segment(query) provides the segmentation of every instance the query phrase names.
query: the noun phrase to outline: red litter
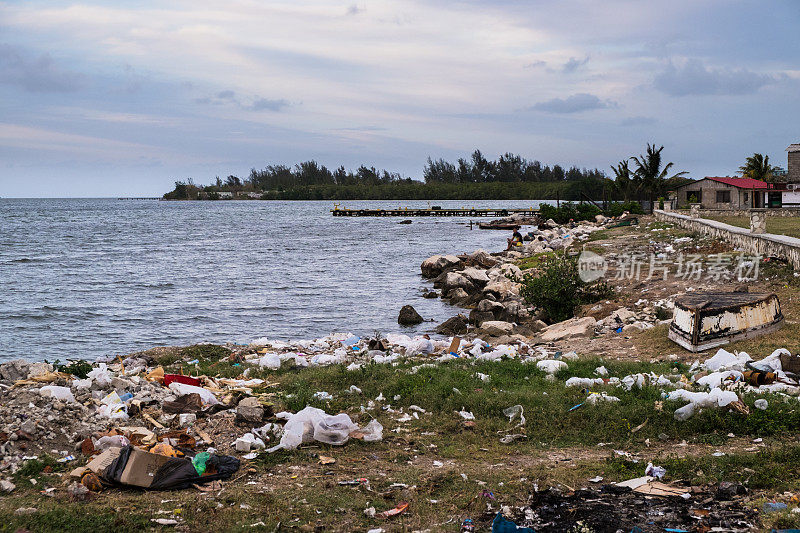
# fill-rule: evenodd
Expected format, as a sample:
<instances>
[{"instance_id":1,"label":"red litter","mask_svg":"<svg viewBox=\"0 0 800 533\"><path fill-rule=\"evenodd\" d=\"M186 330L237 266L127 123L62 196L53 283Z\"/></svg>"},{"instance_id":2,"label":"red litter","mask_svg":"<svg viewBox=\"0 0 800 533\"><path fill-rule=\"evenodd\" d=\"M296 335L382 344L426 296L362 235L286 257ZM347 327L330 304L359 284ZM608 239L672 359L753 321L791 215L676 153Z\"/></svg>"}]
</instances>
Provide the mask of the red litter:
<instances>
[{"instance_id":1,"label":"red litter","mask_svg":"<svg viewBox=\"0 0 800 533\"><path fill-rule=\"evenodd\" d=\"M200 386L202 382L198 379L190 376L188 376L177 374L164 374L164 382L165 386L169 386L170 383L175 382L196 386Z\"/></svg>"}]
</instances>

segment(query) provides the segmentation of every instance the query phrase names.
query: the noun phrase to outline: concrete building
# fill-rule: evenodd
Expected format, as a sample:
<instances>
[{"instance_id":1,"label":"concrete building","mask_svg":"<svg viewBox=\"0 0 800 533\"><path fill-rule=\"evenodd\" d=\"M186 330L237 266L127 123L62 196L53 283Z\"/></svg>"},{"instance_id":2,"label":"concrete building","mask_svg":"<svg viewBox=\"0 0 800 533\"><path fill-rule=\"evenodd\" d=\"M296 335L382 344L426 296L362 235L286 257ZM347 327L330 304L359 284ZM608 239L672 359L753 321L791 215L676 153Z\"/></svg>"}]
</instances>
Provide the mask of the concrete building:
<instances>
[{"instance_id":1,"label":"concrete building","mask_svg":"<svg viewBox=\"0 0 800 533\"><path fill-rule=\"evenodd\" d=\"M743 209L781 206L781 193L773 184L749 178L727 177L707 177L679 187L675 190L677 207L686 207L692 203L699 203L704 209Z\"/></svg>"},{"instance_id":2,"label":"concrete building","mask_svg":"<svg viewBox=\"0 0 800 533\"><path fill-rule=\"evenodd\" d=\"M787 181L790 183L800 183L800 143L791 144L787 149L788 155L788 164Z\"/></svg>"}]
</instances>

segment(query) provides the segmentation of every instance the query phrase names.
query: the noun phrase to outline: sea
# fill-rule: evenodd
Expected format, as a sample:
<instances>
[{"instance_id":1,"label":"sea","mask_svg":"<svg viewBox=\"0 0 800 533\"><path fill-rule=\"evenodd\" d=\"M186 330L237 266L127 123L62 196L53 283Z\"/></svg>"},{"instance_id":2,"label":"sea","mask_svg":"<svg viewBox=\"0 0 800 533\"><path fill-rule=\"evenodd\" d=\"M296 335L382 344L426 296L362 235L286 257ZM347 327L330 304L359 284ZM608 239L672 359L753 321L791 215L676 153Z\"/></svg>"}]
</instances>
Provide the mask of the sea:
<instances>
[{"instance_id":1,"label":"sea","mask_svg":"<svg viewBox=\"0 0 800 533\"><path fill-rule=\"evenodd\" d=\"M0 359L59 360L126 354L159 346L233 342L246 343L261 337L283 340L319 338L334 332L349 332L361 336L394 333L432 333L435 326L460 311L440 299L424 299L422 293L432 285L420 276L420 263L431 255L505 249L508 232L470 229L467 218L413 218L411 224L399 224L400 218L355 218L331 216L332 201L247 201L179 202L107 199L0 199ZM450 207L537 207L541 201L352 201L341 205L346 208ZM396 320L400 309L411 303L427 321L417 326L401 327Z\"/></svg>"}]
</instances>

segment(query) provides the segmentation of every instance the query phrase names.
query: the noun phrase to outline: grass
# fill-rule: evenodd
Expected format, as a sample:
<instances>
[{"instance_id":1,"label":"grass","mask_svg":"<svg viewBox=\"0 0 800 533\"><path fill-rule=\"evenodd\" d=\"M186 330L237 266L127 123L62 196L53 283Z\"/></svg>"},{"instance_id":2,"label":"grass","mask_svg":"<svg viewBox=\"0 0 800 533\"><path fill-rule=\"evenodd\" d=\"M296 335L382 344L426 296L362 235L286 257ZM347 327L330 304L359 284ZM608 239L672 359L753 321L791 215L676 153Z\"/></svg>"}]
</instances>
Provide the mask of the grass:
<instances>
[{"instance_id":1,"label":"grass","mask_svg":"<svg viewBox=\"0 0 800 533\"><path fill-rule=\"evenodd\" d=\"M800 219L793 217L767 216L767 232L777 234L800 238ZM746 228L750 228L750 218L745 216L710 216L706 218L739 227Z\"/></svg>"}]
</instances>

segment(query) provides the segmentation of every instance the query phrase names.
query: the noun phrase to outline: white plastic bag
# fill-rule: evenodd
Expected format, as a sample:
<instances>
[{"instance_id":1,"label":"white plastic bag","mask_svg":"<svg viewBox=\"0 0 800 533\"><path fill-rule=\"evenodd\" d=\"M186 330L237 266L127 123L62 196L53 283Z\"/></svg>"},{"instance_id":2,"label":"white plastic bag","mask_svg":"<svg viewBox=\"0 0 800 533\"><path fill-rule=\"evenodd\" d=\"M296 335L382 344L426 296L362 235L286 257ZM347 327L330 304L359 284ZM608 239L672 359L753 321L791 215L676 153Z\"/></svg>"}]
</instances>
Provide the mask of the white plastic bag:
<instances>
[{"instance_id":1,"label":"white plastic bag","mask_svg":"<svg viewBox=\"0 0 800 533\"><path fill-rule=\"evenodd\" d=\"M382 439L383 426L376 420L378 419L373 419L361 430L364 435L363 440L367 442L372 442L381 441Z\"/></svg>"},{"instance_id":2,"label":"white plastic bag","mask_svg":"<svg viewBox=\"0 0 800 533\"><path fill-rule=\"evenodd\" d=\"M313 437L317 441L333 445L341 445L347 442L350 433L359 428L352 421L347 414L342 413L334 416L326 416L319 420L315 426Z\"/></svg>"},{"instance_id":3,"label":"white plastic bag","mask_svg":"<svg viewBox=\"0 0 800 533\"><path fill-rule=\"evenodd\" d=\"M176 382L171 382L169 388L180 396L193 393L199 394L204 405L215 405L220 403L212 392L202 387Z\"/></svg>"},{"instance_id":4,"label":"white plastic bag","mask_svg":"<svg viewBox=\"0 0 800 533\"><path fill-rule=\"evenodd\" d=\"M104 363L99 363L98 367L93 369L87 374L87 378L91 378L95 382L101 387L105 387L110 384L112 378L110 373L107 369L107 365Z\"/></svg>"},{"instance_id":5,"label":"white plastic bag","mask_svg":"<svg viewBox=\"0 0 800 533\"><path fill-rule=\"evenodd\" d=\"M50 397L56 400L71 402L75 402L76 401L71 391L68 387L64 387L51 385L46 385L39 389L40 394L45 397Z\"/></svg>"}]
</instances>

